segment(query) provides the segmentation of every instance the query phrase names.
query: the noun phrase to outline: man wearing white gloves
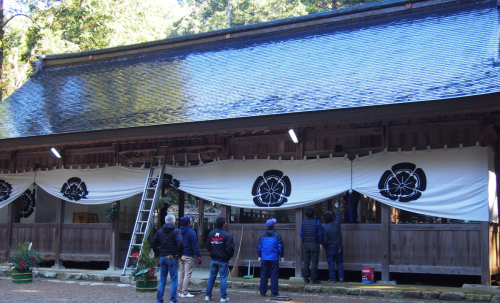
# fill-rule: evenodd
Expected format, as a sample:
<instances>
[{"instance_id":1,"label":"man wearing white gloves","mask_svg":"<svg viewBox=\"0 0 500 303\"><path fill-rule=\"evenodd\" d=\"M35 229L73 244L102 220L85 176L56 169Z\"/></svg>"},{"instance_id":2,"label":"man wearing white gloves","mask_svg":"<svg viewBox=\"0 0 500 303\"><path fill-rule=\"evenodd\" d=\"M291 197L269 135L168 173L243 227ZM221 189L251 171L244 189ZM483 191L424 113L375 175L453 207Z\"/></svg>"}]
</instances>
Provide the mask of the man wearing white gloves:
<instances>
[{"instance_id":1,"label":"man wearing white gloves","mask_svg":"<svg viewBox=\"0 0 500 303\"><path fill-rule=\"evenodd\" d=\"M341 226L341 213L338 202L337 200L335 204L336 210L336 215L333 221L333 214L329 211L325 214L324 218L326 222L325 226L323 227L324 245L326 252L327 259L329 270L329 282L337 282L335 270L335 264L337 265L339 282L344 282L343 255L342 239Z\"/></svg>"},{"instance_id":2,"label":"man wearing white gloves","mask_svg":"<svg viewBox=\"0 0 500 303\"><path fill-rule=\"evenodd\" d=\"M268 278L271 277L271 296L274 297L278 296L279 286L278 287L279 264L279 260L281 257L281 262L284 262L284 250L283 241L281 235L276 231L275 227L276 219L272 218L266 222L267 230L261 234L257 250L259 257L259 261L261 261L261 276L259 290L262 297L266 296L268 285Z\"/></svg>"}]
</instances>

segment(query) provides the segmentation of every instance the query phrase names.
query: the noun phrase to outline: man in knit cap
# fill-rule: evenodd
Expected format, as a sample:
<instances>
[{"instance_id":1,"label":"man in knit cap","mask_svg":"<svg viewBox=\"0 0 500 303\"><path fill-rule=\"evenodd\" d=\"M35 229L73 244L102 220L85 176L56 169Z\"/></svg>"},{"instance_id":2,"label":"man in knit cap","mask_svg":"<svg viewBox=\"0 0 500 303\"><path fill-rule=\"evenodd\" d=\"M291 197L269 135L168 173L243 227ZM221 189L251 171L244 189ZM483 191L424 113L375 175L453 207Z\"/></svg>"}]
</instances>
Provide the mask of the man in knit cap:
<instances>
[{"instance_id":1,"label":"man in knit cap","mask_svg":"<svg viewBox=\"0 0 500 303\"><path fill-rule=\"evenodd\" d=\"M259 290L262 297L266 296L268 285L268 278L271 277L271 297L277 297L279 288L278 284L279 266L279 260L284 263L284 247L282 238L275 228L276 219L268 219L266 223L267 230L261 234L257 250L261 264L261 276Z\"/></svg>"},{"instance_id":2,"label":"man in knit cap","mask_svg":"<svg viewBox=\"0 0 500 303\"><path fill-rule=\"evenodd\" d=\"M187 292L190 281L194 265L194 260L195 256L198 257L198 264L202 263L201 255L198 244L196 233L192 228L192 219L188 216L180 218L181 225L180 230L183 239L184 245L184 249L182 257L179 260L179 285L178 283L179 296L182 298L190 298L195 296Z\"/></svg>"}]
</instances>

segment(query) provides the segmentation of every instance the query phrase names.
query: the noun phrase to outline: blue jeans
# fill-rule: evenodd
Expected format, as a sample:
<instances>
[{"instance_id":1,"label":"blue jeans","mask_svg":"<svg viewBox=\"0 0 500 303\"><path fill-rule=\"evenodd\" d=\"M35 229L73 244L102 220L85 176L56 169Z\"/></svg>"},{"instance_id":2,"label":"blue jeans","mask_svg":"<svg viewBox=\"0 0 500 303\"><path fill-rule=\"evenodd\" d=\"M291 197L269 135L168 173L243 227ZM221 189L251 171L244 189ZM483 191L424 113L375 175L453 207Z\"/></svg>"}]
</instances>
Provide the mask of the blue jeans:
<instances>
[{"instance_id":1,"label":"blue jeans","mask_svg":"<svg viewBox=\"0 0 500 303\"><path fill-rule=\"evenodd\" d=\"M268 278L271 277L271 294L278 295L279 287L278 279L279 271L279 260L274 261L266 260L262 260L261 263L261 275L260 279L259 292L262 294L266 294L268 287Z\"/></svg>"},{"instance_id":2,"label":"blue jeans","mask_svg":"<svg viewBox=\"0 0 500 303\"><path fill-rule=\"evenodd\" d=\"M169 258L166 256L164 257L160 257L160 269L161 267L160 276L160 280L158 288L157 297L157 302L164 302L163 298L165 290L165 286L168 274L169 272L171 281L170 286L170 301L177 302L176 292L178 285L178 262L177 258Z\"/></svg>"},{"instance_id":3,"label":"blue jeans","mask_svg":"<svg viewBox=\"0 0 500 303\"><path fill-rule=\"evenodd\" d=\"M344 278L343 259L343 249L342 245L332 245L327 247L326 254L329 271L329 276L332 281L336 281L335 264L337 265L339 280L343 280Z\"/></svg>"},{"instance_id":4,"label":"blue jeans","mask_svg":"<svg viewBox=\"0 0 500 303\"><path fill-rule=\"evenodd\" d=\"M228 263L226 262L217 261L211 260L210 267L210 275L207 283L206 292L206 296L212 297L212 291L218 272L220 277L220 286L221 298L227 298L227 294L226 292L227 288L228 268Z\"/></svg>"}]
</instances>

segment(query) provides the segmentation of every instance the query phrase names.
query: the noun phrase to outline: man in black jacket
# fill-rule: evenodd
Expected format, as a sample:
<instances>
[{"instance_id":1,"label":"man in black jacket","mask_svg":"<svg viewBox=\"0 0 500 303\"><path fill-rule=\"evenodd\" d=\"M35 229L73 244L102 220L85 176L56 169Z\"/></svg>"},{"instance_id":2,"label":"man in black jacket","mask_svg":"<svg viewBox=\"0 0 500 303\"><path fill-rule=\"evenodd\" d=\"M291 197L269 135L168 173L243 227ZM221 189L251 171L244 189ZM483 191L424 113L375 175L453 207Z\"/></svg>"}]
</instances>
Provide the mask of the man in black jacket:
<instances>
[{"instance_id":1,"label":"man in black jacket","mask_svg":"<svg viewBox=\"0 0 500 303\"><path fill-rule=\"evenodd\" d=\"M161 269L160 276L160 281L157 294L157 302L164 302L163 298L165 290L165 286L168 274L169 272L171 277L170 294L170 303L178 302L176 295L178 284L178 259L182 256L184 243L181 233L175 226L175 218L172 214L165 217L166 224L154 235L151 245L154 251L159 251L160 257L160 265Z\"/></svg>"},{"instance_id":2,"label":"man in black jacket","mask_svg":"<svg viewBox=\"0 0 500 303\"><path fill-rule=\"evenodd\" d=\"M324 231L324 246L326 250L326 253L329 270L329 282L336 282L335 264L337 265L339 276L339 281L344 282L343 257L342 237L341 228L341 213L338 202L337 200L335 204L336 210L335 220L333 220L332 212L328 211L324 217L327 224L323 227Z\"/></svg>"},{"instance_id":3,"label":"man in black jacket","mask_svg":"<svg viewBox=\"0 0 500 303\"><path fill-rule=\"evenodd\" d=\"M217 228L209 233L207 241L207 249L210 253L211 259L210 269L211 267L210 275L207 283L205 301L210 301L212 296L212 291L218 272L220 277L220 289L221 295L220 302L228 302L226 290L227 289L228 267L228 263L234 254L234 247L235 247L232 236L224 230L227 225L226 221L223 217L219 217L216 221Z\"/></svg>"}]
</instances>

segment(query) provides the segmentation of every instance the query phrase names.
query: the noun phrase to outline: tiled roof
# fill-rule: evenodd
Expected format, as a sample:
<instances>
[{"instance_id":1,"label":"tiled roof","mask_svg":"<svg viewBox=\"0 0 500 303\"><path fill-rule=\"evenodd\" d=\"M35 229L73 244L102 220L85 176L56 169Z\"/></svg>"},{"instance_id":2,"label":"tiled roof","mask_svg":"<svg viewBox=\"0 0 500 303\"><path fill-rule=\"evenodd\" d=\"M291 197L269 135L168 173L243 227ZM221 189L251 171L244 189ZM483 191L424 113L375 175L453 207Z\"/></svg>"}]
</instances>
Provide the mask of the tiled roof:
<instances>
[{"instance_id":1,"label":"tiled roof","mask_svg":"<svg viewBox=\"0 0 500 303\"><path fill-rule=\"evenodd\" d=\"M9 138L200 121L253 116L433 100L500 92L499 25L499 13L491 0L343 25L339 25L295 33L257 38L104 62L43 70L0 104L0 138Z\"/></svg>"}]
</instances>

